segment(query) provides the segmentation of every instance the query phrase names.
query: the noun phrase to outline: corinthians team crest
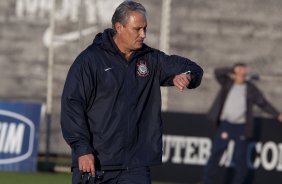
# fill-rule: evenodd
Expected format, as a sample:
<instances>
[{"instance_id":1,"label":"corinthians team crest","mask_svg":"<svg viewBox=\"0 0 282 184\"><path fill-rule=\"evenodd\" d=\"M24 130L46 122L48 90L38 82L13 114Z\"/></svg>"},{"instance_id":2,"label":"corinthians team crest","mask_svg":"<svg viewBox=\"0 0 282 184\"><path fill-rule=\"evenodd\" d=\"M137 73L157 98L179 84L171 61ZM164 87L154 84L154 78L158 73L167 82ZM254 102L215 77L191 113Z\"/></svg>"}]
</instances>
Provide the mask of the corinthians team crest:
<instances>
[{"instance_id":1,"label":"corinthians team crest","mask_svg":"<svg viewBox=\"0 0 282 184\"><path fill-rule=\"evenodd\" d=\"M145 61L143 60L139 60L137 63L137 75L141 77L145 77L149 75L149 71Z\"/></svg>"}]
</instances>

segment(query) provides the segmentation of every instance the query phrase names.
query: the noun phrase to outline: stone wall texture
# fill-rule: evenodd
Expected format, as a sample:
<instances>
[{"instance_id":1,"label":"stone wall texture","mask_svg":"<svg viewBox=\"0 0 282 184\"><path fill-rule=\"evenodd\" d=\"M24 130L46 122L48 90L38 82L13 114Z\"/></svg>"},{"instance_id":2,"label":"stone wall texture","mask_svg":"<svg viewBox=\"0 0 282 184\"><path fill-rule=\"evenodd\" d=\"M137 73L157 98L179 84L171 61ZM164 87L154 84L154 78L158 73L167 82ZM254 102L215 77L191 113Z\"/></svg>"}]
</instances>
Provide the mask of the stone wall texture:
<instances>
[{"instance_id":1,"label":"stone wall texture","mask_svg":"<svg viewBox=\"0 0 282 184\"><path fill-rule=\"evenodd\" d=\"M169 54L175 54L187 57L203 66L205 72L202 84L198 89L190 90L180 93L174 88L168 88L168 110L181 112L204 113L208 110L219 87L213 76L213 71L216 67L229 66L237 62L245 62L249 65L252 72L260 75L261 80L256 83L266 96L278 110L282 111L282 61L282 0L215 0L211 1L203 0L172 0L171 4L170 43L170 49ZM46 103L46 89L48 54L48 32L50 8L50 0L5 0L0 2L0 100L24 101ZM120 1L98 0L57 0L56 7L56 18L55 25L56 45L54 55L54 65L52 121L51 153L68 154L70 150L62 138L59 122L60 98L64 82L68 69L81 50L91 43L95 34L110 26L110 19L114 9ZM159 48L161 25L161 14L162 0L141 0L148 12L148 30L146 43L152 47ZM45 148L45 135L46 122L41 123L40 151L43 152ZM79 34L77 30L82 30L93 27L89 34ZM262 115L260 110L256 110L258 115ZM68 36L68 41L61 41Z\"/></svg>"}]
</instances>

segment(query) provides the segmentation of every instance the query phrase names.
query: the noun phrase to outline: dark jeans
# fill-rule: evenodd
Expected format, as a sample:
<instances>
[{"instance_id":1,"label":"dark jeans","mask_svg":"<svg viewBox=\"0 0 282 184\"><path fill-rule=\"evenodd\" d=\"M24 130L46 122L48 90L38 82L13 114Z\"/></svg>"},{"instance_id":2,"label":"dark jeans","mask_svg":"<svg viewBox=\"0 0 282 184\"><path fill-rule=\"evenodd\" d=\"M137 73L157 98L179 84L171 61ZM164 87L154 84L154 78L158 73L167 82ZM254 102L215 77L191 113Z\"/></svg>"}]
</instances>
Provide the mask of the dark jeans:
<instances>
[{"instance_id":1,"label":"dark jeans","mask_svg":"<svg viewBox=\"0 0 282 184\"><path fill-rule=\"evenodd\" d=\"M233 124L226 122L222 122L217 131L214 140L210 158L209 159L205 168L203 178L203 182L206 184L213 184L219 162L223 154L227 147L230 140L234 140L235 144L234 153L233 152L234 173L233 180L228 183L233 184L243 184L247 171L246 156L247 146L247 142L244 136L244 131L245 125L239 124Z\"/></svg>"},{"instance_id":2,"label":"dark jeans","mask_svg":"<svg viewBox=\"0 0 282 184\"><path fill-rule=\"evenodd\" d=\"M124 170L104 171L103 179L91 180L92 181L88 184L151 184L151 178L150 171L149 167L141 167L139 168L134 168L126 170ZM81 184L81 181L82 175L78 168L73 168L72 184Z\"/></svg>"}]
</instances>

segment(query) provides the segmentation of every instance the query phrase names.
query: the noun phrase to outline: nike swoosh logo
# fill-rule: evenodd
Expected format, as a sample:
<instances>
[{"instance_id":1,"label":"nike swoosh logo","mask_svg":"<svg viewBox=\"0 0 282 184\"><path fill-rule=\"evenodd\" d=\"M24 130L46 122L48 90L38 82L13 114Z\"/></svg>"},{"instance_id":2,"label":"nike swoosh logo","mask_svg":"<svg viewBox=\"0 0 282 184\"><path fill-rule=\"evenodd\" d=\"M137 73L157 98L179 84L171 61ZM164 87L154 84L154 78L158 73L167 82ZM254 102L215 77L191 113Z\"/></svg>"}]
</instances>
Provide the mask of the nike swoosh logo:
<instances>
[{"instance_id":1,"label":"nike swoosh logo","mask_svg":"<svg viewBox=\"0 0 282 184\"><path fill-rule=\"evenodd\" d=\"M108 68L105 68L104 71L108 71L112 69L112 67Z\"/></svg>"},{"instance_id":2,"label":"nike swoosh logo","mask_svg":"<svg viewBox=\"0 0 282 184\"><path fill-rule=\"evenodd\" d=\"M53 43L54 47L62 46L67 44L72 41L79 40L79 38L82 36L86 36L95 33L97 30L97 26L93 26L84 29L80 31L79 30L71 32L60 34L62 35L53 35ZM49 26L44 33L43 38L43 42L46 47L49 47L51 43L51 34Z\"/></svg>"}]
</instances>

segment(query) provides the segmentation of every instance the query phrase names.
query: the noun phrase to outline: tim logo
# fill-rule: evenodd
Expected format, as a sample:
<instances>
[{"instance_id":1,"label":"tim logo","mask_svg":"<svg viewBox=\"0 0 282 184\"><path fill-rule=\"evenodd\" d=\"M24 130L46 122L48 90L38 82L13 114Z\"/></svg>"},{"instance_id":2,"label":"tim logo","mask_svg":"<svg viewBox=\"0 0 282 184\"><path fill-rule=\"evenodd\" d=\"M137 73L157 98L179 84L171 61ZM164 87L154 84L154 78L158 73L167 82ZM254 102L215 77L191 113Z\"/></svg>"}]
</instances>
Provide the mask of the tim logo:
<instances>
[{"instance_id":1,"label":"tim logo","mask_svg":"<svg viewBox=\"0 0 282 184\"><path fill-rule=\"evenodd\" d=\"M17 113L5 110L0 110L0 164L9 164L22 161L26 159L31 156L33 149L33 140L35 132L35 128L33 122L29 119L22 115Z\"/></svg>"}]
</instances>

